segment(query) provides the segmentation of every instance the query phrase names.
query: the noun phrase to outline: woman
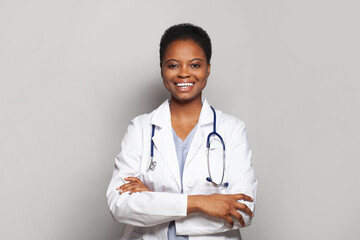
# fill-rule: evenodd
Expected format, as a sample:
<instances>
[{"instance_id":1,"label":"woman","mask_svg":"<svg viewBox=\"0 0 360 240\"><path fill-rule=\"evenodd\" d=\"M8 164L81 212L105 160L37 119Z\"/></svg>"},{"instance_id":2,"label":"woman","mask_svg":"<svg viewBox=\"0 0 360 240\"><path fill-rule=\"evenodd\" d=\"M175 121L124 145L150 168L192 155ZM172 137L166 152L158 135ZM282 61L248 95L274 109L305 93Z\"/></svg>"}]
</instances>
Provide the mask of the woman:
<instances>
[{"instance_id":1,"label":"woman","mask_svg":"<svg viewBox=\"0 0 360 240\"><path fill-rule=\"evenodd\" d=\"M154 239L158 240L177 239L241 239L238 229L249 225L253 216L257 183L251 163L251 153L247 140L244 123L234 117L213 109L202 95L202 91L206 85L210 73L211 43L209 36L204 30L191 24L180 24L171 27L165 31L160 43L160 67L164 85L171 95L170 100L166 100L162 105L151 113L139 116L132 120L122 143L122 150L115 160L115 168L107 192L108 205L114 219L126 224L121 239ZM216 128L216 133L209 136ZM209 137L210 146L206 143ZM222 155L225 149L226 156Z\"/></svg>"}]
</instances>

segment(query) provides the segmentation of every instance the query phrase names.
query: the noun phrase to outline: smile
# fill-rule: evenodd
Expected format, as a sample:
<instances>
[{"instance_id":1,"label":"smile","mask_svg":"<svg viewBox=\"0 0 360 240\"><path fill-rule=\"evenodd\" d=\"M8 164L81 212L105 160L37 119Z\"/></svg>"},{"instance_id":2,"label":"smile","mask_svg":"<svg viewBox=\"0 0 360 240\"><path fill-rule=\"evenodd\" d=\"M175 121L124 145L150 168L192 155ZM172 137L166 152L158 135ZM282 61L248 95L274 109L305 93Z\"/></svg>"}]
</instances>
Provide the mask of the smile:
<instances>
[{"instance_id":1,"label":"smile","mask_svg":"<svg viewBox=\"0 0 360 240\"><path fill-rule=\"evenodd\" d=\"M192 86L195 84L193 83L176 83L175 82L176 86L185 88L188 87Z\"/></svg>"}]
</instances>

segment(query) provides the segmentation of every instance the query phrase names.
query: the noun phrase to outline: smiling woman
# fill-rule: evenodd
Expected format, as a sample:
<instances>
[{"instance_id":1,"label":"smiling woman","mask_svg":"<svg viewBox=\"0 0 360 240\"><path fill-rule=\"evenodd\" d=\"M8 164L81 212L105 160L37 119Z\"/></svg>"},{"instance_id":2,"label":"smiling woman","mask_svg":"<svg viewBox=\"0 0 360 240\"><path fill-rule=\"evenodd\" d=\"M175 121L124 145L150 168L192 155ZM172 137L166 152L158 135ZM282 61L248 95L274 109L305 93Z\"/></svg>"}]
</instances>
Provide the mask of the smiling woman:
<instances>
[{"instance_id":1,"label":"smiling woman","mask_svg":"<svg viewBox=\"0 0 360 240\"><path fill-rule=\"evenodd\" d=\"M198 97L200 101L202 91L206 85L208 77L210 73L210 63L208 62L204 52L200 46L195 41L188 39L190 40L178 40L173 42L168 46L164 56L163 63L161 63L161 73L165 87L167 88L174 100L181 102L191 101Z\"/></svg>"},{"instance_id":2,"label":"smiling woman","mask_svg":"<svg viewBox=\"0 0 360 240\"><path fill-rule=\"evenodd\" d=\"M161 64L161 73L164 85L171 94L171 100L170 109L172 112L172 126L179 137L184 140L197 123L201 108L201 95L202 91L206 85L208 77L210 73L210 63L208 63L204 52L200 46L194 41L189 39L190 40L177 40L168 45L165 52L163 61ZM192 118L182 116L184 112L176 109L180 107L182 110L185 105L191 113Z\"/></svg>"},{"instance_id":3,"label":"smiling woman","mask_svg":"<svg viewBox=\"0 0 360 240\"><path fill-rule=\"evenodd\" d=\"M126 224L121 239L241 239L239 229L249 225L254 214L257 184L251 162L251 152L246 138L245 124L236 118L211 107L206 99L202 97L202 91L205 87L210 73L211 43L209 36L202 28L189 24L180 24L171 27L165 31L160 43L160 60L161 74L164 85L170 94L170 99L165 101L162 105L151 113L139 116L132 120L122 143L122 150L115 160L115 168L107 192L108 206L115 220ZM215 156L216 142L222 142L220 149L224 153L217 159L212 159L210 169L209 156Z\"/></svg>"}]
</instances>

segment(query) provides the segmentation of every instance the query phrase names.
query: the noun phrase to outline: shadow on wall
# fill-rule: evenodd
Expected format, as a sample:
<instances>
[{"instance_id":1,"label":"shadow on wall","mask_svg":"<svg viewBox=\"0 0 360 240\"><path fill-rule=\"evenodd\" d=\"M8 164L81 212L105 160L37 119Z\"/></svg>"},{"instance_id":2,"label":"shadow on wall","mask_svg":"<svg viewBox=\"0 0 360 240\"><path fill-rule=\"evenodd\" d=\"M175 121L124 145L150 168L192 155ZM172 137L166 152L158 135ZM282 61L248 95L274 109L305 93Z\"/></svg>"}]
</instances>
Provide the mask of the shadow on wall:
<instances>
[{"instance_id":1,"label":"shadow on wall","mask_svg":"<svg viewBox=\"0 0 360 240\"><path fill-rule=\"evenodd\" d=\"M135 88L130 89L125 89L123 93L126 96L122 96L116 100L120 102L115 103L117 109L118 108L117 112L122 115L115 117L121 121L121 126L115 126L116 128L120 127L122 132L125 133L128 124L130 120L139 115L152 112L155 109L167 99L170 95L163 85L161 77L154 77L149 80L145 82L139 80L139 85ZM105 232L103 239L115 239L119 237L121 232L122 232L123 224L114 221L109 213L107 218L114 222L109 226ZM122 134L121 139L124 138ZM108 178L110 175L106 177Z\"/></svg>"}]
</instances>

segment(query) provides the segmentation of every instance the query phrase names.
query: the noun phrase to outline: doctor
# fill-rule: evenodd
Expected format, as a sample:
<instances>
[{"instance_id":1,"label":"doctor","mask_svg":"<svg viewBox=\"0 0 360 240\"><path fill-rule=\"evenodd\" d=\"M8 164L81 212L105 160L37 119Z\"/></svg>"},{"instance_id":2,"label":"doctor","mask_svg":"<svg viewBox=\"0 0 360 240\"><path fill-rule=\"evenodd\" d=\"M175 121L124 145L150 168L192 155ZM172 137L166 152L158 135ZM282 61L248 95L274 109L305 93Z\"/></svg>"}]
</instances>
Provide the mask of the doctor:
<instances>
[{"instance_id":1,"label":"doctor","mask_svg":"<svg viewBox=\"0 0 360 240\"><path fill-rule=\"evenodd\" d=\"M172 96L150 114L141 115L132 120L123 139L121 152L116 157L113 175L107 191L108 205L114 219L125 224L121 239L142 239L146 240L191 239L203 240L216 239L241 239L239 228L250 225L254 210L257 184L251 162L251 151L248 144L244 123L236 118L212 108L202 94L210 73L211 43L209 36L202 28L189 24L178 24L166 30L160 42L160 64L163 83ZM207 149L207 137L211 146ZM216 130L216 134L208 135Z\"/></svg>"}]
</instances>

